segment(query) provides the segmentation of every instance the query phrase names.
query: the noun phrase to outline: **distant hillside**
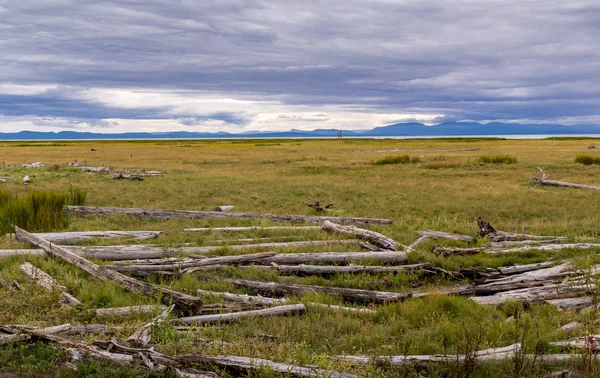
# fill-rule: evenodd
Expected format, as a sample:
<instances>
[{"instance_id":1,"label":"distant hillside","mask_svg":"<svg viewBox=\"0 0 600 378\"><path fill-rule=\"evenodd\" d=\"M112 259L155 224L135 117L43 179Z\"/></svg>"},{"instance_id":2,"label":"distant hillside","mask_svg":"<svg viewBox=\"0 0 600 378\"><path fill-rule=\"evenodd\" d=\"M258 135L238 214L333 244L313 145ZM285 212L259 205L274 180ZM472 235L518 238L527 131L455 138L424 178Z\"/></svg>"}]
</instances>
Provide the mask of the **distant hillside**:
<instances>
[{"instance_id":1,"label":"distant hillside","mask_svg":"<svg viewBox=\"0 0 600 378\"><path fill-rule=\"evenodd\" d=\"M439 136L491 136L514 135L589 135L600 134L600 125L578 125L570 126L555 124L524 124L502 123L497 122L485 124L473 122L448 122L432 126L428 126L420 123L402 123L374 128L369 130L341 130L344 137L415 137L422 136L426 137ZM336 137L338 129L319 129L308 131L292 129L288 131L280 131L266 132L252 131L236 134L224 132L206 133L179 131L150 133L144 132L116 133L99 133L64 131L56 133L50 132L21 131L14 133L0 133L0 140L72 140L95 139L179 139L232 138L277 138L300 137L308 138L329 137Z\"/></svg>"}]
</instances>

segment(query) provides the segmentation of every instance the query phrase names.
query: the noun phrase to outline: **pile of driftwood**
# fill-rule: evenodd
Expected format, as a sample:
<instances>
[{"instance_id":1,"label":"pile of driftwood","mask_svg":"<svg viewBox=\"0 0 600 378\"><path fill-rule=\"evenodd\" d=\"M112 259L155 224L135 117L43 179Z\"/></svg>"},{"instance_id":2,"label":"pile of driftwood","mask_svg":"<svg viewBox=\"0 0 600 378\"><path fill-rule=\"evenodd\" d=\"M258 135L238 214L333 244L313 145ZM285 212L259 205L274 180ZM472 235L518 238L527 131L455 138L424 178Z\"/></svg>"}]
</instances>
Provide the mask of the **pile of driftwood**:
<instances>
[{"instance_id":1,"label":"pile of driftwood","mask_svg":"<svg viewBox=\"0 0 600 378\"><path fill-rule=\"evenodd\" d=\"M151 341L151 326L168 318L181 330L191 325L225 323L244 318L301 314L312 307L352 313L375 313L374 308L335 306L312 302L298 303L296 298L307 293L321 293L341 297L346 303L367 304L382 304L433 295L452 295L467 296L481 304L497 305L509 300L519 300L525 303L550 303L558 307L578 310L594 305L595 286L589 284L588 277L600 271L600 266L583 272L566 262L551 261L534 264L497 268L475 268L449 272L426 262L409 263L409 254L427 239L446 239L467 243L475 241L476 237L439 231L422 230L415 242L405 246L380 233L350 224L389 224L390 220L382 219L235 213L218 211L203 212L81 207L67 207L68 213L80 215L97 215L120 212L142 217L235 218L254 218L288 222L320 222L320 226L236 227L186 229L186 232L218 231L231 232L252 230L317 229L346 236L353 239L299 242L240 244L226 247L235 250L260 247L271 248L332 243L353 243L370 251L352 252L289 253L262 252L241 255L210 257L205 254L223 246L166 248L146 245L80 247L67 245L93 237L126 237L144 240L159 237L159 231L61 233L33 234L16 227L15 232L17 238L38 248L30 250L0 251L0 255L29 254L47 254L79 267L98 279L114 281L127 290L158 298L171 307L162 307L159 315L126 340L130 347L121 346L116 340L88 345L73 343L57 336L47 337L48 331L25 326L0 328L5 334L0 338L15 341L30 338L56 342L62 347L86 351L89 356L129 362L141 361L149 368L164 366L179 370L184 377L190 374L209 374L180 370L196 363L200 366L215 364L226 368L253 369L266 365L278 371L291 370L299 376L328 376L349 377L353 375L236 356L187 356L182 359L157 354L151 349L144 349ZM469 280L459 288L442 293L377 291L325 286L229 279L232 284L254 295L199 290L195 295L185 294L135 278L155 274L175 276L229 265L276 271L281 275L317 275L389 273L405 272L429 276L435 275L457 280ZM568 244L565 237L528 235L499 231L480 217L478 237L488 240L481 248L434 247L434 252L446 256L456 254L517 252L531 248L553 250L564 248L598 248L600 244ZM46 290L59 290L64 305L77 309L82 305L61 284L31 264L27 263L20 267L24 273ZM435 362L450 358L461 360L461 356L404 356L380 358L392 363ZM134 311L157 311L155 307L141 307L128 309L96 309L96 318ZM508 348L504 351L489 350L476 353L481 360L501 359L512 355ZM203 305L202 296L220 296L227 302L217 305ZM349 362L366 363L368 357L344 356ZM115 261L108 265L97 265L87 258ZM79 332L80 328L70 328L63 325L60 332ZM95 331L106 330L103 326L88 326ZM547 357L553 361L560 360L559 354ZM185 253L188 257L174 257L173 253ZM206 279L228 280L222 277L211 276ZM369 265L359 263L368 260Z\"/></svg>"}]
</instances>

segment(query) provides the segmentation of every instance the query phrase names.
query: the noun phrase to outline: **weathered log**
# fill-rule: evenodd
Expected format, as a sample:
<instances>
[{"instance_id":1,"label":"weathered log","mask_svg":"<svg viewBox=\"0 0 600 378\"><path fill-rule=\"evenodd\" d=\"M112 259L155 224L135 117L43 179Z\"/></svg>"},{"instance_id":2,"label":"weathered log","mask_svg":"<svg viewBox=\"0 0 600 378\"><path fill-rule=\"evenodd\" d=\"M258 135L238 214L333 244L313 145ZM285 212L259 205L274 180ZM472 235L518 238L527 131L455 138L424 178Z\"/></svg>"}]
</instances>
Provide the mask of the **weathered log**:
<instances>
[{"instance_id":1,"label":"weathered log","mask_svg":"<svg viewBox=\"0 0 600 378\"><path fill-rule=\"evenodd\" d=\"M233 370L237 374L242 374L246 375L248 372L264 368L292 377L317 377L340 378L359 378L359 376L352 374L321 369L314 367L285 364L259 358L254 358L234 356L219 356L197 355L178 355L177 360L186 364L200 364L207 367L216 366L229 370Z\"/></svg>"},{"instance_id":2,"label":"weathered log","mask_svg":"<svg viewBox=\"0 0 600 378\"><path fill-rule=\"evenodd\" d=\"M386 292L344 288L319 286L313 285L289 284L284 284L272 282L265 282L245 280L236 280L232 282L237 286L250 289L255 292L270 296L301 295L318 292L330 295L337 295L350 302L375 303L385 303L401 301L412 296L410 293L404 293Z\"/></svg>"},{"instance_id":3,"label":"weathered log","mask_svg":"<svg viewBox=\"0 0 600 378\"><path fill-rule=\"evenodd\" d=\"M82 166L74 166L78 169L85 172L103 173L107 173L111 171L111 168L109 167L102 167Z\"/></svg>"},{"instance_id":4,"label":"weathered log","mask_svg":"<svg viewBox=\"0 0 600 378\"><path fill-rule=\"evenodd\" d=\"M355 236L368 241L373 244L378 246L385 250L397 251L399 244L395 241L382 234L369 230L363 229L353 226L346 226L337 224L325 219L321 228L325 231L340 233Z\"/></svg>"},{"instance_id":5,"label":"weathered log","mask_svg":"<svg viewBox=\"0 0 600 378\"><path fill-rule=\"evenodd\" d=\"M152 336L152 327L164 321L169 314L173 310L174 306L170 306L170 307L164 310L158 315L154 318L153 318L151 322L147 323L137 330L129 337L126 340L127 343L135 347L144 347L150 343Z\"/></svg>"},{"instance_id":6,"label":"weathered log","mask_svg":"<svg viewBox=\"0 0 600 378\"><path fill-rule=\"evenodd\" d=\"M120 213L146 218L157 218L161 219L180 218L200 219L213 218L257 219L267 219L275 222L308 223L320 223L326 220L341 223L376 224L390 224L393 222L388 219L364 218L338 217L290 215L268 214L243 213L204 211L172 210L162 210L131 208L92 207L80 206L66 206L65 210L68 214L81 216L92 215L100 216L105 214Z\"/></svg>"},{"instance_id":7,"label":"weathered log","mask_svg":"<svg viewBox=\"0 0 600 378\"><path fill-rule=\"evenodd\" d=\"M501 231L496 230L490 223L484 220L480 217L478 217L477 222L480 230L478 234L481 237L485 237L489 238L493 242L512 241L535 240L549 240L554 239L561 240L565 240L569 239L565 237L551 236L545 236L513 233Z\"/></svg>"},{"instance_id":8,"label":"weathered log","mask_svg":"<svg viewBox=\"0 0 600 378\"><path fill-rule=\"evenodd\" d=\"M278 271L279 275L304 275L308 276L313 275L325 276L329 275L346 273L349 274L376 273L381 273L414 272L418 272L433 266L429 263L420 263L422 264L417 264L397 266L359 266L355 265L343 266L303 265L280 265L272 266L273 269Z\"/></svg>"},{"instance_id":9,"label":"weathered log","mask_svg":"<svg viewBox=\"0 0 600 378\"><path fill-rule=\"evenodd\" d=\"M406 262L408 259L407 253L400 251L395 251L391 252L333 252L311 253L296 253L278 254L274 256L260 261L260 263L265 264L273 263L283 265L294 265L308 263L321 263L346 264L368 260L380 263L396 264Z\"/></svg>"},{"instance_id":10,"label":"weathered log","mask_svg":"<svg viewBox=\"0 0 600 378\"><path fill-rule=\"evenodd\" d=\"M577 273L572 271L572 267L568 262L552 267L534 270L498 279L487 280L486 283L500 284L503 283L512 283L539 280L553 280L574 275Z\"/></svg>"},{"instance_id":11,"label":"weathered log","mask_svg":"<svg viewBox=\"0 0 600 378\"><path fill-rule=\"evenodd\" d=\"M552 180L547 180L548 175L544 171L542 168L538 167L537 169L540 174L540 177L534 176L531 178L531 182L534 184L546 186L570 187L574 188L594 190L600 190L600 187L596 186L586 185L567 182L558 181Z\"/></svg>"},{"instance_id":12,"label":"weathered log","mask_svg":"<svg viewBox=\"0 0 600 378\"><path fill-rule=\"evenodd\" d=\"M485 251L485 248L469 248L447 247L443 247L438 245L434 245L432 249L432 253L446 257L453 255L457 255L460 256L477 254Z\"/></svg>"},{"instance_id":13,"label":"weathered log","mask_svg":"<svg viewBox=\"0 0 600 378\"><path fill-rule=\"evenodd\" d=\"M161 305L141 305L137 306L132 306L109 308L103 308L95 310L95 318L118 317L125 317L134 315L145 314L154 314L158 312L161 312L167 309L167 306Z\"/></svg>"},{"instance_id":14,"label":"weathered log","mask_svg":"<svg viewBox=\"0 0 600 378\"><path fill-rule=\"evenodd\" d=\"M24 341L30 340L31 336L24 334L0 334L0 345L7 344L18 343Z\"/></svg>"},{"instance_id":15,"label":"weathered log","mask_svg":"<svg viewBox=\"0 0 600 378\"><path fill-rule=\"evenodd\" d=\"M192 228L185 228L184 231L189 232L215 231L230 232L240 232L261 230L272 230L276 231L281 230L314 230L321 229L321 226L276 226L268 227L252 226L247 227L226 227Z\"/></svg>"},{"instance_id":16,"label":"weathered log","mask_svg":"<svg viewBox=\"0 0 600 378\"><path fill-rule=\"evenodd\" d=\"M582 324L576 321L575 321L564 325L558 329L561 331L570 332L571 332L574 330L583 326Z\"/></svg>"},{"instance_id":17,"label":"weathered log","mask_svg":"<svg viewBox=\"0 0 600 378\"><path fill-rule=\"evenodd\" d=\"M329 309L330 310L341 312L345 312L364 313L373 314L377 313L376 311L368 308L361 308L341 306L327 304L311 302L310 302L305 303L309 306Z\"/></svg>"},{"instance_id":18,"label":"weathered log","mask_svg":"<svg viewBox=\"0 0 600 378\"><path fill-rule=\"evenodd\" d=\"M545 262L537 263L521 265L517 265L506 267L502 267L498 268L498 272L503 275L511 275L523 273L536 270L544 269L552 266L556 263L552 261L547 261Z\"/></svg>"},{"instance_id":19,"label":"weathered log","mask_svg":"<svg viewBox=\"0 0 600 378\"><path fill-rule=\"evenodd\" d=\"M1 250L0 251L0 258L8 258L14 256L27 256L46 255L45 251L41 249L3 249Z\"/></svg>"},{"instance_id":20,"label":"weathered log","mask_svg":"<svg viewBox=\"0 0 600 378\"><path fill-rule=\"evenodd\" d=\"M101 260L113 261L139 259L150 259L159 258L172 255L181 252L193 252L195 247L190 247L193 249L187 251L180 248L171 248L142 245L115 245L113 246L68 246L69 250L79 256ZM9 250L0 250L0 258L22 255L47 255L43 249L11 249ZM196 253L204 253L207 251L201 250Z\"/></svg>"},{"instance_id":21,"label":"weathered log","mask_svg":"<svg viewBox=\"0 0 600 378\"><path fill-rule=\"evenodd\" d=\"M542 240L523 240L509 241L495 242L491 242L489 246L493 249L502 249L515 247L522 246L531 246L535 245L548 244L558 243L562 240L558 239L547 239Z\"/></svg>"},{"instance_id":22,"label":"weathered log","mask_svg":"<svg viewBox=\"0 0 600 378\"><path fill-rule=\"evenodd\" d=\"M575 311L588 307L593 304L593 298L588 296L583 297L573 298L558 299L554 299L548 300L546 302L555 306L562 309L567 309Z\"/></svg>"},{"instance_id":23,"label":"weathered log","mask_svg":"<svg viewBox=\"0 0 600 378\"><path fill-rule=\"evenodd\" d=\"M195 297L134 279L117 272L111 270L97 265L79 256L64 248L55 245L15 226L15 232L19 240L28 242L43 249L49 254L81 268L93 276L100 279L114 281L118 283L126 290L138 292L160 299L168 304L174 303L177 307L192 313L202 308L202 299Z\"/></svg>"},{"instance_id":24,"label":"weathered log","mask_svg":"<svg viewBox=\"0 0 600 378\"><path fill-rule=\"evenodd\" d=\"M227 212L233 209L236 206L228 205L225 205L221 206L216 206L216 207L212 209L212 211L223 212Z\"/></svg>"},{"instance_id":25,"label":"weathered log","mask_svg":"<svg viewBox=\"0 0 600 378\"><path fill-rule=\"evenodd\" d=\"M141 175L131 174L125 174L122 172L118 172L112 175L111 174L112 179L116 179L120 180L125 179L135 181L140 181L144 180L142 176Z\"/></svg>"},{"instance_id":26,"label":"weathered log","mask_svg":"<svg viewBox=\"0 0 600 378\"><path fill-rule=\"evenodd\" d=\"M407 249L409 252L415 248L419 244L424 241L428 239L446 239L460 241L471 242L475 239L472 237L467 235L457 234L439 231L429 230L420 230L422 231L417 231L420 237L414 242L409 245Z\"/></svg>"},{"instance_id":27,"label":"weathered log","mask_svg":"<svg viewBox=\"0 0 600 378\"><path fill-rule=\"evenodd\" d=\"M59 283L49 275L40 269L28 262L26 262L20 266L21 270L38 285L45 289L47 291L52 291L56 290L60 292L64 304L69 307L75 307L80 306L83 304L73 296L67 292L67 288Z\"/></svg>"},{"instance_id":28,"label":"weathered log","mask_svg":"<svg viewBox=\"0 0 600 378\"><path fill-rule=\"evenodd\" d=\"M536 287L552 285L552 280L540 280L538 281L534 280L532 281L501 283L497 284L493 283L488 284L471 286L452 292L452 294L461 295L489 296L498 293L506 292L514 290L531 288Z\"/></svg>"},{"instance_id":29,"label":"weathered log","mask_svg":"<svg viewBox=\"0 0 600 378\"><path fill-rule=\"evenodd\" d=\"M173 322L179 324L207 324L224 323L243 318L267 317L270 316L299 314L303 313L307 310L303 304L294 304L292 305L287 305L256 310L237 312L226 314L219 314L185 317L174 319Z\"/></svg>"},{"instance_id":30,"label":"weathered log","mask_svg":"<svg viewBox=\"0 0 600 378\"><path fill-rule=\"evenodd\" d=\"M231 301L246 302L256 302L266 304L281 304L288 303L288 300L284 298L272 298L260 296L253 296L241 294L237 294L225 292L219 292L209 291L198 289L197 292L199 295L214 296L219 296Z\"/></svg>"},{"instance_id":31,"label":"weathered log","mask_svg":"<svg viewBox=\"0 0 600 378\"><path fill-rule=\"evenodd\" d=\"M184 262L179 262L167 264L129 265L120 264L106 265L105 267L118 272L130 272L143 271L147 272L154 271L170 271L181 270L190 273L194 271L193 268L198 267L217 265L231 265L240 264L246 262L252 262L271 257L277 254L271 252L267 252L263 253L252 254L233 256L225 256L202 259L191 259Z\"/></svg>"},{"instance_id":32,"label":"weathered log","mask_svg":"<svg viewBox=\"0 0 600 378\"><path fill-rule=\"evenodd\" d=\"M121 238L132 238L135 240L145 240L157 238L162 232L160 231L85 231L81 232L66 232L44 233L33 233L38 237L57 244L73 244L98 238L106 239Z\"/></svg>"},{"instance_id":33,"label":"weathered log","mask_svg":"<svg viewBox=\"0 0 600 378\"><path fill-rule=\"evenodd\" d=\"M360 242L355 239L350 239L348 240L321 240L303 241L281 242L251 244L231 245L211 246L189 247L180 247L178 251L192 253L208 253L220 249L224 249L224 248L236 250L240 250L252 248L284 248L310 246L320 246L334 244L357 244Z\"/></svg>"},{"instance_id":34,"label":"weathered log","mask_svg":"<svg viewBox=\"0 0 600 378\"><path fill-rule=\"evenodd\" d=\"M225 303L219 303L207 305L204 305L202 311L198 315L220 314L225 313L230 313L234 312L254 310L266 308L267 304L256 301L247 301L249 302Z\"/></svg>"},{"instance_id":35,"label":"weathered log","mask_svg":"<svg viewBox=\"0 0 600 378\"><path fill-rule=\"evenodd\" d=\"M588 285L579 285L575 286L569 285L561 285L552 284L543 286L502 292L489 296L469 298L481 304L499 305L509 300L517 300L526 303L536 303L543 302L547 300L576 297L587 294L591 294L595 292L595 287Z\"/></svg>"},{"instance_id":36,"label":"weathered log","mask_svg":"<svg viewBox=\"0 0 600 378\"><path fill-rule=\"evenodd\" d=\"M496 249L486 250L485 253L495 254L504 253L510 253L525 252L533 250L548 251L559 251L565 249L583 249L600 248L600 244L590 243L575 243L573 244L558 244L536 245L531 245L520 247L512 248Z\"/></svg>"}]
</instances>

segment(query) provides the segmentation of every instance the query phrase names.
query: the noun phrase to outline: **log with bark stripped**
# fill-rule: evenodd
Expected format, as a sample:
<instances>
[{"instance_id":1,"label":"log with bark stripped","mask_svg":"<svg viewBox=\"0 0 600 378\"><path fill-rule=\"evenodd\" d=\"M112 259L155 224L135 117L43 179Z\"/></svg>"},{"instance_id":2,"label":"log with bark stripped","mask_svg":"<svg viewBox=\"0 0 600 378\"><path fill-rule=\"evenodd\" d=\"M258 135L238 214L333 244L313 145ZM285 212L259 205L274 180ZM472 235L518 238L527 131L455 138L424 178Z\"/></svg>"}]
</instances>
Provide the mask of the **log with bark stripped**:
<instances>
[{"instance_id":1,"label":"log with bark stripped","mask_svg":"<svg viewBox=\"0 0 600 378\"><path fill-rule=\"evenodd\" d=\"M51 243L15 226L15 232L19 240L24 241L44 249L47 253L84 270L93 276L100 279L114 281L121 285L125 290L137 292L160 299L168 304L174 303L180 309L193 313L202 308L202 300L199 298L137 280L126 276L122 274L100 266L78 256L65 248L56 246Z\"/></svg>"},{"instance_id":2,"label":"log with bark stripped","mask_svg":"<svg viewBox=\"0 0 600 378\"><path fill-rule=\"evenodd\" d=\"M325 276L344 273L349 274L378 273L419 272L419 271L428 272L435 274L435 272L427 271L427 268L433 266L429 263L418 264L395 266L360 266L356 265L342 266L305 265L275 265L268 268L275 270L281 275L299 275L310 276L314 275L321 276Z\"/></svg>"},{"instance_id":3,"label":"log with bark stripped","mask_svg":"<svg viewBox=\"0 0 600 378\"><path fill-rule=\"evenodd\" d=\"M372 231L348 225L340 225L325 219L321 228L325 231L334 232L354 236L366 240L372 244L378 246L384 250L397 251L399 244L395 241L382 234Z\"/></svg>"},{"instance_id":4,"label":"log with bark stripped","mask_svg":"<svg viewBox=\"0 0 600 378\"><path fill-rule=\"evenodd\" d=\"M342 223L373 224L390 224L393 222L388 219L340 217L314 216L267 214L202 211L174 210L164 210L129 208L94 207L80 206L66 206L65 210L68 214L81 216L92 215L100 216L108 214L121 213L146 218L156 218L160 219L183 218L196 219L219 218L250 219L267 219L275 222L308 223L320 223L326 220Z\"/></svg>"},{"instance_id":5,"label":"log with bark stripped","mask_svg":"<svg viewBox=\"0 0 600 378\"><path fill-rule=\"evenodd\" d=\"M254 226L247 227L220 227L198 228L185 228L184 231L189 232L203 232L207 231L209 232L213 231L220 232L235 232L258 231L270 231L289 230L293 231L314 230L320 230L322 226L272 226L268 227Z\"/></svg>"},{"instance_id":6,"label":"log with bark stripped","mask_svg":"<svg viewBox=\"0 0 600 378\"><path fill-rule=\"evenodd\" d=\"M319 286L313 285L289 284L244 280L234 280L233 283L238 287L247 288L255 292L269 296L302 295L310 293L321 293L339 296L346 301L364 303L385 303L402 301L413 296L409 293L404 293L386 292L344 288Z\"/></svg>"},{"instance_id":7,"label":"log with bark stripped","mask_svg":"<svg viewBox=\"0 0 600 378\"><path fill-rule=\"evenodd\" d=\"M152 338L152 327L158 325L164 321L173 309L175 306L171 306L164 310L158 315L150 322L144 325L135 332L129 337L126 340L127 343L135 347L144 347L149 344Z\"/></svg>"},{"instance_id":8,"label":"log with bark stripped","mask_svg":"<svg viewBox=\"0 0 600 378\"><path fill-rule=\"evenodd\" d=\"M292 305L287 305L268 308L264 309L236 312L225 314L201 315L202 316L183 317L175 319L172 322L179 324L210 324L230 322L239 319L246 318L265 317L283 315L288 315L301 314L306 311L306 307L302 304L294 304Z\"/></svg>"},{"instance_id":9,"label":"log with bark stripped","mask_svg":"<svg viewBox=\"0 0 600 378\"><path fill-rule=\"evenodd\" d=\"M538 185L546 186L569 187L581 189L596 190L600 190L600 187L596 186L580 184L573 183L560 181L550 180L547 179L548 176L542 168L538 167L537 168L540 177L534 176L530 179L532 183Z\"/></svg>"},{"instance_id":10,"label":"log with bark stripped","mask_svg":"<svg viewBox=\"0 0 600 378\"><path fill-rule=\"evenodd\" d=\"M38 285L45 289L47 291L52 291L56 290L60 292L62 300L67 307L77 307L83 304L73 296L67 292L67 288L59 283L49 275L40 269L28 262L26 262L20 266L22 272L26 275Z\"/></svg>"},{"instance_id":11,"label":"log with bark stripped","mask_svg":"<svg viewBox=\"0 0 600 378\"><path fill-rule=\"evenodd\" d=\"M153 239L157 238L162 232L160 231L84 231L82 232L65 232L43 233L35 233L34 235L53 243L60 244L73 244L98 238L106 239L123 238L132 238L139 241Z\"/></svg>"},{"instance_id":12,"label":"log with bark stripped","mask_svg":"<svg viewBox=\"0 0 600 378\"><path fill-rule=\"evenodd\" d=\"M167 306L161 305L141 305L137 306L132 306L109 308L101 308L95 310L95 318L120 317L126 317L134 315L149 314L154 314L159 313L167 309Z\"/></svg>"}]
</instances>

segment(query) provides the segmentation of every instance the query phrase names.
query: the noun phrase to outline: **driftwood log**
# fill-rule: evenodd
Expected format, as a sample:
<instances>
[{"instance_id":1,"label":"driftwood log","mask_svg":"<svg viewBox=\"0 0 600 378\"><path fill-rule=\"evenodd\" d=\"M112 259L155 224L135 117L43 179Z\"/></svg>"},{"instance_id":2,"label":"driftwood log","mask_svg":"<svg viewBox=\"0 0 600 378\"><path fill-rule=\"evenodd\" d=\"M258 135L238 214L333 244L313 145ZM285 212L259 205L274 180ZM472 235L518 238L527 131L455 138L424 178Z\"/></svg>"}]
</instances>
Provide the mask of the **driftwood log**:
<instances>
[{"instance_id":1,"label":"driftwood log","mask_svg":"<svg viewBox=\"0 0 600 378\"><path fill-rule=\"evenodd\" d=\"M278 254L274 256L260 261L260 263L267 264L273 263L283 265L295 265L309 263L347 264L354 262L366 261L366 260L380 263L395 264L407 262L408 258L406 252L397 251L392 252L333 252L311 253L294 253Z\"/></svg>"},{"instance_id":2,"label":"driftwood log","mask_svg":"<svg viewBox=\"0 0 600 378\"><path fill-rule=\"evenodd\" d=\"M316 377L339 378L359 378L358 375L321 369L310 366L304 366L292 365L285 363L280 363L259 358L254 358L235 356L179 355L176 359L185 364L199 364L207 368L215 366L232 371L236 374L242 374L245 376L249 372L260 369L266 368L289 377Z\"/></svg>"},{"instance_id":3,"label":"driftwood log","mask_svg":"<svg viewBox=\"0 0 600 378\"><path fill-rule=\"evenodd\" d=\"M38 237L57 244L73 244L98 238L106 239L121 238L132 238L135 240L147 240L156 238L163 232L159 231L86 231L82 232L67 232L45 233L33 233Z\"/></svg>"},{"instance_id":4,"label":"driftwood log","mask_svg":"<svg viewBox=\"0 0 600 378\"><path fill-rule=\"evenodd\" d=\"M172 302L180 309L193 313L202 308L202 299L195 297L134 279L117 272L111 270L97 265L83 258L76 255L65 248L56 246L51 243L15 226L15 232L19 240L27 242L43 249L49 254L78 267L95 277L104 280L108 280L117 282L125 289L129 291L139 292L160 299L168 304Z\"/></svg>"},{"instance_id":5,"label":"driftwood log","mask_svg":"<svg viewBox=\"0 0 600 378\"><path fill-rule=\"evenodd\" d=\"M157 325L164 321L170 313L173 310L174 306L170 306L169 308L163 310L159 315L152 319L152 321L146 324L137 330L131 336L126 339L126 342L130 345L134 347L144 347L150 343L152 336L152 327Z\"/></svg>"},{"instance_id":6,"label":"driftwood log","mask_svg":"<svg viewBox=\"0 0 600 378\"><path fill-rule=\"evenodd\" d=\"M600 187L596 186L586 185L567 182L551 180L548 180L547 177L549 177L542 168L538 167L537 169L540 177L534 176L530 179L533 184L548 186L569 187L582 189L595 190L600 190Z\"/></svg>"},{"instance_id":7,"label":"driftwood log","mask_svg":"<svg viewBox=\"0 0 600 378\"><path fill-rule=\"evenodd\" d=\"M321 293L339 296L346 301L364 303L385 303L401 301L411 297L411 293L404 293L386 292L355 289L311 285L291 284L286 284L271 282L267 282L244 280L236 280L232 282L238 287L247 288L258 293L269 296L302 295L310 293Z\"/></svg>"},{"instance_id":8,"label":"driftwood log","mask_svg":"<svg viewBox=\"0 0 600 378\"><path fill-rule=\"evenodd\" d=\"M40 269L28 262L26 262L20 266L22 272L26 275L38 285L45 289L47 291L52 291L56 290L60 292L62 299L66 306L71 307L77 307L83 304L73 296L67 292L67 288L59 283L49 275Z\"/></svg>"},{"instance_id":9,"label":"driftwood log","mask_svg":"<svg viewBox=\"0 0 600 378\"><path fill-rule=\"evenodd\" d=\"M483 237L487 237L493 242L512 241L535 240L566 240L569 239L565 237L551 236L546 236L523 234L513 233L501 231L496 230L490 223L484 220L478 216L477 221L479 228L478 236Z\"/></svg>"},{"instance_id":10,"label":"driftwood log","mask_svg":"<svg viewBox=\"0 0 600 378\"><path fill-rule=\"evenodd\" d=\"M499 305L504 303L509 300L517 300L526 303L538 303L554 299L571 298L593 293L597 290L592 285L557 285L553 283L548 285L500 292L490 296L478 297L471 297L470 299L482 304Z\"/></svg>"},{"instance_id":11,"label":"driftwood log","mask_svg":"<svg viewBox=\"0 0 600 378\"><path fill-rule=\"evenodd\" d=\"M216 207L212 209L212 211L223 212L227 212L232 210L235 206L229 205L224 205L220 206L216 206Z\"/></svg>"},{"instance_id":12,"label":"driftwood log","mask_svg":"<svg viewBox=\"0 0 600 378\"><path fill-rule=\"evenodd\" d=\"M197 292L200 295L222 297L227 300L241 302L256 302L270 305L277 304L281 304L288 303L288 300L284 298L274 298L259 296L253 296L241 294L237 294L225 292L219 292L209 291L198 289Z\"/></svg>"},{"instance_id":13,"label":"driftwood log","mask_svg":"<svg viewBox=\"0 0 600 378\"><path fill-rule=\"evenodd\" d=\"M260 231L264 230L268 231L291 230L319 230L322 228L319 226L271 226L267 227L253 226L247 227L220 227L198 228L185 228L184 231L189 232L202 232L206 231L210 232L214 231L223 232L237 232L256 231Z\"/></svg>"},{"instance_id":14,"label":"driftwood log","mask_svg":"<svg viewBox=\"0 0 600 378\"><path fill-rule=\"evenodd\" d=\"M186 272L192 272L194 267L201 267L219 265L227 265L240 264L246 262L253 262L274 256L276 254L272 252L266 252L264 253L250 254L244 255L215 257L203 259L190 259L185 262L179 262L167 264L152 264L140 265L136 264L132 265L119 264L107 265L106 268L120 272L133 272L142 271L146 272L159 271L165 271L186 270Z\"/></svg>"},{"instance_id":15,"label":"driftwood log","mask_svg":"<svg viewBox=\"0 0 600 378\"><path fill-rule=\"evenodd\" d=\"M422 231L417 231L420 237L412 243L406 248L408 252L412 251L415 247L424 241L428 239L446 239L460 241L471 242L475 239L472 237L467 235L457 234L446 232L430 230L420 230Z\"/></svg>"},{"instance_id":16,"label":"driftwood log","mask_svg":"<svg viewBox=\"0 0 600 378\"><path fill-rule=\"evenodd\" d=\"M300 314L306 312L306 307L302 304L294 304L292 305L286 305L280 306L257 310L235 312L227 314L221 314L205 315L189 317L185 317L174 319L173 322L179 324L196 324L200 325L207 324L224 323L244 318L267 317L272 316Z\"/></svg>"},{"instance_id":17,"label":"driftwood log","mask_svg":"<svg viewBox=\"0 0 600 378\"><path fill-rule=\"evenodd\" d=\"M126 317L134 315L147 314L154 314L159 313L167 309L167 306L161 305L140 305L136 306L132 306L109 308L101 308L95 310L95 318L120 317Z\"/></svg>"},{"instance_id":18,"label":"driftwood log","mask_svg":"<svg viewBox=\"0 0 600 378\"><path fill-rule=\"evenodd\" d=\"M433 266L429 263L420 263L422 264L417 264L397 266L361 266L357 265L341 266L307 265L277 265L266 267L277 271L281 275L321 276L325 276L345 273L350 274L377 273L392 273L405 272L409 273L414 272L426 271L427 268Z\"/></svg>"},{"instance_id":19,"label":"driftwood log","mask_svg":"<svg viewBox=\"0 0 600 378\"><path fill-rule=\"evenodd\" d=\"M161 210L130 208L93 207L79 206L66 206L65 210L68 214L81 216L92 215L98 216L116 213L122 213L143 218L156 218L160 219L183 218L196 219L219 218L250 219L264 219L276 222L307 223L321 223L325 220L341 223L374 224L390 224L393 222L388 219L366 218L338 217L316 216L287 215L225 212L211 211L166 210Z\"/></svg>"},{"instance_id":20,"label":"driftwood log","mask_svg":"<svg viewBox=\"0 0 600 378\"><path fill-rule=\"evenodd\" d=\"M399 245L396 241L381 234L373 231L364 229L349 225L345 226L334 223L328 220L323 221L322 229L325 231L340 233L357 237L367 240L368 242L385 250L397 251Z\"/></svg>"}]
</instances>

